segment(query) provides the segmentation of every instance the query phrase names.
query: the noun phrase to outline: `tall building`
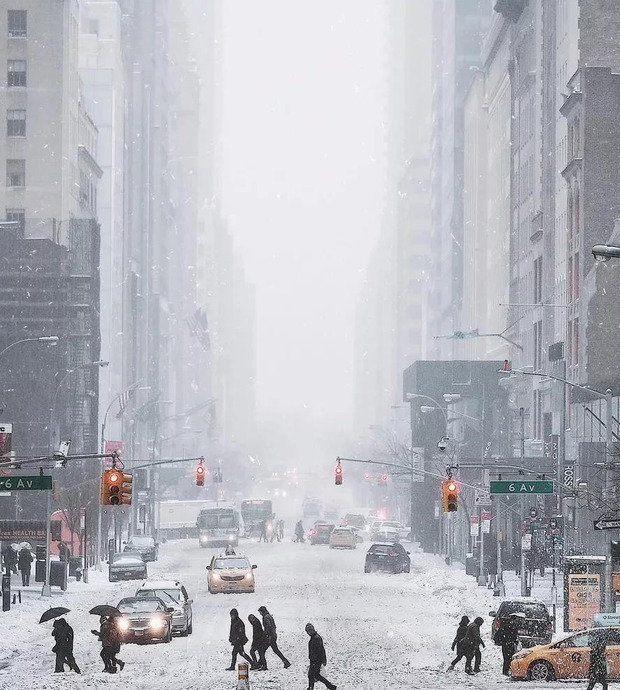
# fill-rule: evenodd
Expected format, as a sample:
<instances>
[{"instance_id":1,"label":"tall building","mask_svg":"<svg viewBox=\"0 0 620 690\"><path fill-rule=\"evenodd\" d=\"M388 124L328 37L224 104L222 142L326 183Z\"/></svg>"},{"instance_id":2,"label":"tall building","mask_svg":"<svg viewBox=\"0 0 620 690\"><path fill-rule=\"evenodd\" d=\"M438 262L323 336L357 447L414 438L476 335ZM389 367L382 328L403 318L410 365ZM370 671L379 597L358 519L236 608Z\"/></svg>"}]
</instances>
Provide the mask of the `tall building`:
<instances>
[{"instance_id":1,"label":"tall building","mask_svg":"<svg viewBox=\"0 0 620 690\"><path fill-rule=\"evenodd\" d=\"M474 70L480 67L482 41L492 17L491 4L485 0L440 0L433 5L433 77L431 137L432 199L430 242L432 248L430 270L432 278L429 295L433 308L429 313L429 334L433 348L432 355L439 359L447 359L456 354L453 340L433 340L434 336L450 334L462 328L463 273L464 183L464 117L465 95L470 85Z\"/></svg>"},{"instance_id":2,"label":"tall building","mask_svg":"<svg viewBox=\"0 0 620 690\"><path fill-rule=\"evenodd\" d=\"M2 296L0 350L12 345L3 362L3 421L14 422L14 451L21 456L48 454L61 439L71 439L73 452L91 452L97 449L98 367L90 364L100 360L99 307L99 228L97 222L97 190L102 171L97 162L97 128L87 111L78 73L79 6L76 0L12 0L0 9L0 64L7 66L4 86L0 91L0 111L6 119L0 139L0 166L5 177L0 185L0 207L7 222L0 224L0 281ZM52 350L41 349L39 342L15 343L44 336L58 336L58 345ZM29 508L34 513L43 508L33 499Z\"/></svg>"}]
</instances>

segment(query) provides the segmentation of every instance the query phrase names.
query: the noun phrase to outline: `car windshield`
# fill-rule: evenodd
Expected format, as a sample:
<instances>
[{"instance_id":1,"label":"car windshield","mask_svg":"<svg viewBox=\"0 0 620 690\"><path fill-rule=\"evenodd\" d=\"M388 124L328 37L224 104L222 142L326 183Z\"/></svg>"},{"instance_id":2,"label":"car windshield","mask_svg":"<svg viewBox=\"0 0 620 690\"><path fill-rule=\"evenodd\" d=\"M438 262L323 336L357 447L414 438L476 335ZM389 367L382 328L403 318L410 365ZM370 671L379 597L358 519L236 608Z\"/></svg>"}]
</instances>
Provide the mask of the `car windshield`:
<instances>
[{"instance_id":1,"label":"car windshield","mask_svg":"<svg viewBox=\"0 0 620 690\"><path fill-rule=\"evenodd\" d=\"M121 600L117 607L121 613L137 613L163 611L165 609L162 601L158 599L148 598L133 598Z\"/></svg>"},{"instance_id":2,"label":"car windshield","mask_svg":"<svg viewBox=\"0 0 620 690\"><path fill-rule=\"evenodd\" d=\"M505 601L503 608L502 606L501 617L508 616L513 613L521 612L525 614L526 618L533 619L543 619L548 617L548 612L545 606L541 603L513 601Z\"/></svg>"},{"instance_id":3,"label":"car windshield","mask_svg":"<svg viewBox=\"0 0 620 690\"><path fill-rule=\"evenodd\" d=\"M246 569L250 568L250 564L247 558L228 558L226 559L216 559L213 566L214 569L227 569L231 568Z\"/></svg>"},{"instance_id":4,"label":"car windshield","mask_svg":"<svg viewBox=\"0 0 620 690\"><path fill-rule=\"evenodd\" d=\"M138 561L142 562L142 559L139 554L131 552L125 552L121 553L113 554L112 561L113 563L117 563L125 561L128 562L134 561Z\"/></svg>"},{"instance_id":5,"label":"car windshield","mask_svg":"<svg viewBox=\"0 0 620 690\"><path fill-rule=\"evenodd\" d=\"M166 603L173 603L178 604L181 600L181 593L179 589L173 590L151 589L149 590L141 590L137 593L137 597L157 597L161 599Z\"/></svg>"},{"instance_id":6,"label":"car windshield","mask_svg":"<svg viewBox=\"0 0 620 690\"><path fill-rule=\"evenodd\" d=\"M132 548L137 548L154 547L154 541L152 537L143 537L135 536L127 543L126 548L130 549Z\"/></svg>"},{"instance_id":7,"label":"car windshield","mask_svg":"<svg viewBox=\"0 0 620 690\"><path fill-rule=\"evenodd\" d=\"M395 552L393 546L383 545L374 545L369 551L369 553L382 554L386 554Z\"/></svg>"}]
</instances>

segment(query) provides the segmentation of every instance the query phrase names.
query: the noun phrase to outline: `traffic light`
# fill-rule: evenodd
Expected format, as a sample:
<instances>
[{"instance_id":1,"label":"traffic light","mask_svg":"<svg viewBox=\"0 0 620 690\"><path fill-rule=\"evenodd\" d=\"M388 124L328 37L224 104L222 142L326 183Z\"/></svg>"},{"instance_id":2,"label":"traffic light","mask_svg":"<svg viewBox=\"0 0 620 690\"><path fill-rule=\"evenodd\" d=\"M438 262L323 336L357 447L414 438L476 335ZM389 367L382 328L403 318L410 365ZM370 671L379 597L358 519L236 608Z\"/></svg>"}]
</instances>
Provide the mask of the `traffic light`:
<instances>
[{"instance_id":1,"label":"traffic light","mask_svg":"<svg viewBox=\"0 0 620 690\"><path fill-rule=\"evenodd\" d=\"M101 483L101 505L119 505L121 502L121 486L123 482L123 473L116 469L108 469L103 472Z\"/></svg>"},{"instance_id":2,"label":"traffic light","mask_svg":"<svg viewBox=\"0 0 620 690\"><path fill-rule=\"evenodd\" d=\"M388 480L388 474L386 473L382 473L379 478L379 483L384 485L387 484Z\"/></svg>"},{"instance_id":3,"label":"traffic light","mask_svg":"<svg viewBox=\"0 0 620 690\"><path fill-rule=\"evenodd\" d=\"M366 481L370 481L372 479L372 475L368 472L364 474L364 480Z\"/></svg>"},{"instance_id":4,"label":"traffic light","mask_svg":"<svg viewBox=\"0 0 620 690\"><path fill-rule=\"evenodd\" d=\"M120 503L124 505L130 505L132 501L133 476L125 473L121 473L122 475L120 497Z\"/></svg>"},{"instance_id":5,"label":"traffic light","mask_svg":"<svg viewBox=\"0 0 620 690\"><path fill-rule=\"evenodd\" d=\"M458 485L455 479L449 478L442 482L442 509L444 513L456 512L458 507Z\"/></svg>"},{"instance_id":6,"label":"traffic light","mask_svg":"<svg viewBox=\"0 0 620 690\"><path fill-rule=\"evenodd\" d=\"M196 486L204 486L205 470L204 464L201 461L196 467Z\"/></svg>"},{"instance_id":7,"label":"traffic light","mask_svg":"<svg viewBox=\"0 0 620 690\"><path fill-rule=\"evenodd\" d=\"M342 485L343 481L343 469L340 463L338 463L335 468L335 485Z\"/></svg>"}]
</instances>

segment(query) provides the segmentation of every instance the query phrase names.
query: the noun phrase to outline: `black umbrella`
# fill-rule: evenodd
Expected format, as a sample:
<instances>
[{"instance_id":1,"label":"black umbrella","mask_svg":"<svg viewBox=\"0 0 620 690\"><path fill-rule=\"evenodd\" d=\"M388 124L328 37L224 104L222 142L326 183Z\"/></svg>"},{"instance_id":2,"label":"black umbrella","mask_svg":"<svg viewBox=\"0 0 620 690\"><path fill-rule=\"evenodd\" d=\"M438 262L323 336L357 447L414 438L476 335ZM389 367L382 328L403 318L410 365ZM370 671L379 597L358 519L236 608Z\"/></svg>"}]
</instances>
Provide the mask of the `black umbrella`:
<instances>
[{"instance_id":1,"label":"black umbrella","mask_svg":"<svg viewBox=\"0 0 620 690\"><path fill-rule=\"evenodd\" d=\"M59 617L65 614L70 612L70 610L66 608L62 607L57 607L49 609L43 613L39 621L40 624Z\"/></svg>"},{"instance_id":2,"label":"black umbrella","mask_svg":"<svg viewBox=\"0 0 620 690\"><path fill-rule=\"evenodd\" d=\"M93 615L104 616L108 616L121 615L119 610L115 607L110 605L105 604L103 605L97 605L88 612Z\"/></svg>"}]
</instances>

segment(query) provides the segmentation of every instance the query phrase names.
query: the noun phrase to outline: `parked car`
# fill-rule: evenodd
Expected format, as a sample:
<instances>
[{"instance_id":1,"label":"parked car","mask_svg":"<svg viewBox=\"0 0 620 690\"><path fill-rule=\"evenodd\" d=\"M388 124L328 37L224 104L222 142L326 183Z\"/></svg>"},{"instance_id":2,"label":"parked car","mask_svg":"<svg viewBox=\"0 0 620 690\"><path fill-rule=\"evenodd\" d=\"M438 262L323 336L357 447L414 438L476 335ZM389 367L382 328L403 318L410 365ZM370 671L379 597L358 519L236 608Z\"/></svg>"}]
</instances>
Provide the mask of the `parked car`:
<instances>
[{"instance_id":1,"label":"parked car","mask_svg":"<svg viewBox=\"0 0 620 690\"><path fill-rule=\"evenodd\" d=\"M189 598L186 588L178 581L171 581L147 580L137 590L135 596L150 598L156 597L161 599L167 606L173 609L172 618L172 632L181 636L186 636L192 634L193 630L193 613L192 608L193 600Z\"/></svg>"},{"instance_id":2,"label":"parked car","mask_svg":"<svg viewBox=\"0 0 620 690\"><path fill-rule=\"evenodd\" d=\"M394 544L376 543L371 545L366 554L364 572L369 573L377 570L388 571L394 573L410 572L411 561L409 553L401 544Z\"/></svg>"},{"instance_id":3,"label":"parked car","mask_svg":"<svg viewBox=\"0 0 620 690\"><path fill-rule=\"evenodd\" d=\"M393 529L381 528L371 534L371 542L377 542L390 543L394 544L400 542L400 537L397 531Z\"/></svg>"},{"instance_id":4,"label":"parked car","mask_svg":"<svg viewBox=\"0 0 620 690\"><path fill-rule=\"evenodd\" d=\"M335 525L321 522L316 522L309 532L310 541L311 545L320 544L329 544L330 535L334 528Z\"/></svg>"},{"instance_id":5,"label":"parked car","mask_svg":"<svg viewBox=\"0 0 620 690\"><path fill-rule=\"evenodd\" d=\"M365 517L360 514L355 514L347 513L342 521L343 525L355 527L362 529L364 529L366 522Z\"/></svg>"},{"instance_id":6,"label":"parked car","mask_svg":"<svg viewBox=\"0 0 620 690\"><path fill-rule=\"evenodd\" d=\"M159 545L152 536L140 535L133 535L125 544L124 551L128 551L139 552L145 562L155 561L158 557L158 549Z\"/></svg>"},{"instance_id":7,"label":"parked car","mask_svg":"<svg viewBox=\"0 0 620 690\"><path fill-rule=\"evenodd\" d=\"M109 582L122 580L139 579L147 579L147 566L138 552L123 552L113 554L111 561L108 561L109 569Z\"/></svg>"},{"instance_id":8,"label":"parked car","mask_svg":"<svg viewBox=\"0 0 620 690\"><path fill-rule=\"evenodd\" d=\"M337 548L344 548L355 549L357 546L357 538L355 533L352 528L344 526L345 527L335 527L329 536L329 545L330 549Z\"/></svg>"},{"instance_id":9,"label":"parked car","mask_svg":"<svg viewBox=\"0 0 620 690\"><path fill-rule=\"evenodd\" d=\"M397 521L382 521L377 529L382 530L389 529L397 531L401 540L409 539L410 532L410 528Z\"/></svg>"},{"instance_id":10,"label":"parked car","mask_svg":"<svg viewBox=\"0 0 620 690\"><path fill-rule=\"evenodd\" d=\"M207 568L208 573L207 577L208 591L213 594L220 593L253 593L255 589L254 569L258 566L252 565L244 554L230 555L219 555L213 557Z\"/></svg>"},{"instance_id":11,"label":"parked car","mask_svg":"<svg viewBox=\"0 0 620 690\"><path fill-rule=\"evenodd\" d=\"M172 607L167 607L161 599L156 597L129 597L121 600L117 606L122 615L114 618L118 630L124 643L130 643L145 644L157 641L169 643L172 638L172 614L174 610Z\"/></svg>"},{"instance_id":12,"label":"parked car","mask_svg":"<svg viewBox=\"0 0 620 690\"><path fill-rule=\"evenodd\" d=\"M497 611L491 611L489 615L493 618L491 636L495 643L497 633L513 612L522 614L526 617L520 617L519 628L519 639L523 647L532 647L536 645L547 644L551 642L553 630L552 619L545 604L541 601L533 599L524 599L516 598L502 601Z\"/></svg>"},{"instance_id":13,"label":"parked car","mask_svg":"<svg viewBox=\"0 0 620 690\"><path fill-rule=\"evenodd\" d=\"M511 676L516 679L543 681L570 679L586 679L588 675L590 656L590 647L598 635L605 636L608 645L606 655L609 670L608 674L609 680L620 678L620 628L598 627L574 633L554 643L524 649L514 655L510 666Z\"/></svg>"}]
</instances>

